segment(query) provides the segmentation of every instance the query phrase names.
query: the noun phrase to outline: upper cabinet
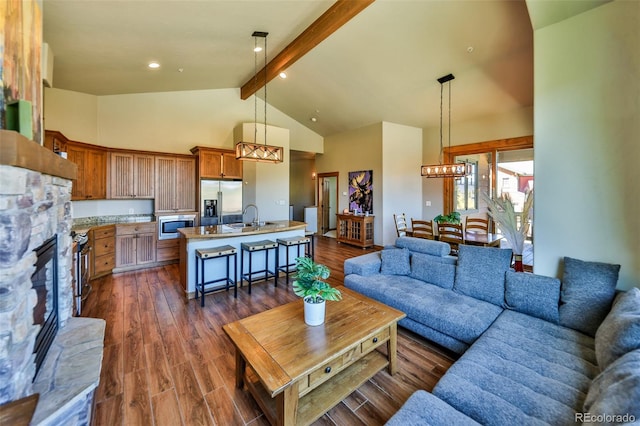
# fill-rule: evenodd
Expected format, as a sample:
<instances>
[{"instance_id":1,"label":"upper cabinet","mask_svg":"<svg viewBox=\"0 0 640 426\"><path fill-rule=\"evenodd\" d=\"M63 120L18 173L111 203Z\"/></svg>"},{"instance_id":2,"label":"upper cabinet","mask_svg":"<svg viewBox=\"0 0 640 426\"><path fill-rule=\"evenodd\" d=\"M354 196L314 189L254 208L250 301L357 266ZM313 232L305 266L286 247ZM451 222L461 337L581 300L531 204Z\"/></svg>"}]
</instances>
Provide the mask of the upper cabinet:
<instances>
[{"instance_id":1,"label":"upper cabinet","mask_svg":"<svg viewBox=\"0 0 640 426\"><path fill-rule=\"evenodd\" d=\"M114 199L129 199L133 198L142 199L152 199L155 195L155 156L151 155L123 152L112 152L109 154L110 160L110 173L109 198Z\"/></svg>"},{"instance_id":2,"label":"upper cabinet","mask_svg":"<svg viewBox=\"0 0 640 426\"><path fill-rule=\"evenodd\" d=\"M77 165L77 179L73 180L72 187L71 200L78 200L106 199L107 151L91 145L68 141L66 145L67 155L67 159Z\"/></svg>"},{"instance_id":3,"label":"upper cabinet","mask_svg":"<svg viewBox=\"0 0 640 426\"><path fill-rule=\"evenodd\" d=\"M228 150L196 146L190 150L194 155L198 156L198 177L202 179L242 179L243 175L243 163L235 158L235 152L232 150Z\"/></svg>"},{"instance_id":4,"label":"upper cabinet","mask_svg":"<svg viewBox=\"0 0 640 426\"><path fill-rule=\"evenodd\" d=\"M196 166L194 158L175 156L155 156L156 181L155 209L156 213L185 212L191 212L196 210Z\"/></svg>"}]
</instances>

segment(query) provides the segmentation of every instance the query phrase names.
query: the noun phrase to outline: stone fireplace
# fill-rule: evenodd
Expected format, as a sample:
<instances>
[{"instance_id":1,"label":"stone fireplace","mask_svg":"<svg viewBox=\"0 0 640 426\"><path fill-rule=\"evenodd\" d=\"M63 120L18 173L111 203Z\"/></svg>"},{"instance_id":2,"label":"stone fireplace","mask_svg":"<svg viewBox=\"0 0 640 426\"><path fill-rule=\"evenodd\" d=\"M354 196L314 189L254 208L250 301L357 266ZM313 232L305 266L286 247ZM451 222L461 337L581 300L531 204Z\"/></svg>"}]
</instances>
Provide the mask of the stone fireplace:
<instances>
[{"instance_id":1,"label":"stone fireplace","mask_svg":"<svg viewBox=\"0 0 640 426\"><path fill-rule=\"evenodd\" d=\"M70 233L72 222L71 187L76 171L75 165L15 132L0 130L0 404L20 399L39 392L39 401L31 424L86 424L90 415L93 392L98 384L102 358L103 320L84 318L72 318L73 296L72 276L73 258L73 243ZM43 324L37 324L39 317L48 317L56 303L58 333L53 339L48 354L37 361L42 366L36 378L36 356L34 349ZM36 250L49 244L55 246L55 261L43 269L42 276L35 274L39 260ZM33 287L34 281L57 279L57 289L50 288L50 282L45 290ZM43 311L37 309L39 294L46 294ZM54 332L50 328L45 334Z\"/></svg>"}]
</instances>

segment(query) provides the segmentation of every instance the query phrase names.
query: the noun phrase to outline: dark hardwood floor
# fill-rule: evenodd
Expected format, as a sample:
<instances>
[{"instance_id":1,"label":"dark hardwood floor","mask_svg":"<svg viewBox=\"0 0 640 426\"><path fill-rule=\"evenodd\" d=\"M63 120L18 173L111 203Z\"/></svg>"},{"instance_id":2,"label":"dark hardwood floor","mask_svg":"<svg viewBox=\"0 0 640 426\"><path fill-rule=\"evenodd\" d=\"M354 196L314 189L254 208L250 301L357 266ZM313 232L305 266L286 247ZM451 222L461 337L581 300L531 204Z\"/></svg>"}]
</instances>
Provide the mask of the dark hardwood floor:
<instances>
[{"instance_id":1,"label":"dark hardwood floor","mask_svg":"<svg viewBox=\"0 0 640 426\"><path fill-rule=\"evenodd\" d=\"M297 299L282 276L275 288L272 281L254 284L251 296L246 293L246 285L238 290L238 298L234 300L232 291L209 294L203 309L196 300L185 300L178 276L178 264L108 276L92 282L93 290L88 299L82 316L106 319L105 347L100 384L96 392L95 425L267 425L267 421L247 391L235 388L235 362L233 346L221 328L225 324ZM399 371L392 377L384 369L313 424L318 425L382 425L389 419L416 389L430 390L453 362L454 355L399 327L398 350ZM330 282L335 285L342 284L344 259L372 251L339 244L329 237L317 237L315 259L331 268Z\"/></svg>"}]
</instances>

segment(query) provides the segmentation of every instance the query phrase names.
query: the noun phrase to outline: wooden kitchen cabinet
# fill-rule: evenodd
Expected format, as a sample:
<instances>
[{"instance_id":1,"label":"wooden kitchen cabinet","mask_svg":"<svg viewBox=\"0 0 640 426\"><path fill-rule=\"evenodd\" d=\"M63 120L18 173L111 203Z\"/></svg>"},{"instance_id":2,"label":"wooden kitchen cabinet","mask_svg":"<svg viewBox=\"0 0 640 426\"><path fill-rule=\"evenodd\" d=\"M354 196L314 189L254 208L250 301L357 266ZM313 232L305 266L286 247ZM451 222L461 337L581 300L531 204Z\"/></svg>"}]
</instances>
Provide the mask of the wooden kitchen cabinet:
<instances>
[{"instance_id":1,"label":"wooden kitchen cabinet","mask_svg":"<svg viewBox=\"0 0 640 426\"><path fill-rule=\"evenodd\" d=\"M45 130L44 147L49 149L56 153L61 152L66 152L68 139L61 133L57 131Z\"/></svg>"},{"instance_id":2,"label":"wooden kitchen cabinet","mask_svg":"<svg viewBox=\"0 0 640 426\"><path fill-rule=\"evenodd\" d=\"M115 225L106 225L92 228L88 231L89 244L91 248L89 256L90 260L90 271L89 276L91 280L111 273L115 265Z\"/></svg>"},{"instance_id":3,"label":"wooden kitchen cabinet","mask_svg":"<svg viewBox=\"0 0 640 426\"><path fill-rule=\"evenodd\" d=\"M156 174L155 179L155 213L188 212L196 211L196 195L197 191L196 182L196 167L195 158L191 157L173 156L155 156L155 163Z\"/></svg>"},{"instance_id":4,"label":"wooden kitchen cabinet","mask_svg":"<svg viewBox=\"0 0 640 426\"><path fill-rule=\"evenodd\" d=\"M68 141L66 146L67 152L67 159L77 165L77 177L72 183L72 189L71 200L78 200L106 199L107 151L94 146L72 141Z\"/></svg>"},{"instance_id":5,"label":"wooden kitchen cabinet","mask_svg":"<svg viewBox=\"0 0 640 426\"><path fill-rule=\"evenodd\" d=\"M198 157L198 177L201 179L242 179L243 175L243 166L242 161L236 159L235 155L235 151L197 146L191 149L191 152Z\"/></svg>"},{"instance_id":6,"label":"wooden kitchen cabinet","mask_svg":"<svg viewBox=\"0 0 640 426\"><path fill-rule=\"evenodd\" d=\"M122 268L133 269L138 266L156 262L156 222L141 223L121 224L116 225L116 234L115 267L118 269Z\"/></svg>"},{"instance_id":7,"label":"wooden kitchen cabinet","mask_svg":"<svg viewBox=\"0 0 640 426\"><path fill-rule=\"evenodd\" d=\"M364 248L373 246L374 234L374 216L365 216L349 214L337 214L337 241L343 243L349 244Z\"/></svg>"},{"instance_id":8,"label":"wooden kitchen cabinet","mask_svg":"<svg viewBox=\"0 0 640 426\"><path fill-rule=\"evenodd\" d=\"M110 176L109 183L109 199L152 199L155 195L155 156L151 155L123 152L111 152L109 155Z\"/></svg>"},{"instance_id":9,"label":"wooden kitchen cabinet","mask_svg":"<svg viewBox=\"0 0 640 426\"><path fill-rule=\"evenodd\" d=\"M173 239L166 239L157 241L157 245L156 258L157 262L166 262L175 261L179 260L179 246L180 238L175 238Z\"/></svg>"}]
</instances>

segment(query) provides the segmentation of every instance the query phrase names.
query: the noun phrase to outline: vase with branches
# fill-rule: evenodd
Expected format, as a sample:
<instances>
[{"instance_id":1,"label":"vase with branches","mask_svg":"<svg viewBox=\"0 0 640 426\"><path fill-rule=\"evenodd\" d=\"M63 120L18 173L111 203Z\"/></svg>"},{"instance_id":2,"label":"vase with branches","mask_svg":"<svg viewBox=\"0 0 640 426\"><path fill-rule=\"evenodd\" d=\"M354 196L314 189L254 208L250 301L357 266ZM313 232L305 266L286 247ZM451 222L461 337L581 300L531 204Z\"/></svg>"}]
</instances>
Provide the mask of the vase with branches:
<instances>
[{"instance_id":1,"label":"vase with branches","mask_svg":"<svg viewBox=\"0 0 640 426\"><path fill-rule=\"evenodd\" d=\"M484 193L481 194L483 201L488 205L488 214L500 228L500 232L502 233L512 249L515 257L515 267L516 271L522 271L522 256L524 249L524 243L529 230L529 220L532 210L534 197L531 189L525 197L522 213L516 213L514 204L509 194L505 193L499 196L490 197ZM522 217L518 224L518 216Z\"/></svg>"}]
</instances>

